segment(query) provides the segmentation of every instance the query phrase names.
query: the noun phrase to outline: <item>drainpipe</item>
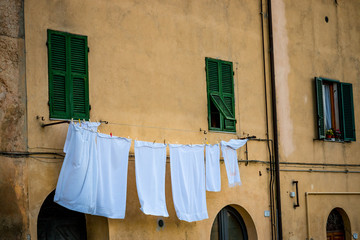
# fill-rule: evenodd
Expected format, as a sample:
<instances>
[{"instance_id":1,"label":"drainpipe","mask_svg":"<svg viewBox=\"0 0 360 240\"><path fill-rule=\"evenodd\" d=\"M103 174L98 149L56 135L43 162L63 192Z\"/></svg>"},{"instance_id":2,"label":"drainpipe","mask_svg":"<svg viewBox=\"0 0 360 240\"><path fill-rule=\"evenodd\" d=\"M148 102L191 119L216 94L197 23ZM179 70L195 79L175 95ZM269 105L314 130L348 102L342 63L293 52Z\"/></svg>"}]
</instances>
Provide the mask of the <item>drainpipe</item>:
<instances>
[{"instance_id":1,"label":"drainpipe","mask_svg":"<svg viewBox=\"0 0 360 240\"><path fill-rule=\"evenodd\" d=\"M268 0L268 22L269 34L270 56L270 61L271 81L272 103L273 117L273 121L274 143L274 152L275 174L275 186L276 198L277 220L277 225L278 239L283 240L282 223L281 200L280 189L280 167L279 163L278 142L278 134L277 117L276 94L275 76L274 55L273 35L272 20L272 15L271 0Z\"/></svg>"}]
</instances>

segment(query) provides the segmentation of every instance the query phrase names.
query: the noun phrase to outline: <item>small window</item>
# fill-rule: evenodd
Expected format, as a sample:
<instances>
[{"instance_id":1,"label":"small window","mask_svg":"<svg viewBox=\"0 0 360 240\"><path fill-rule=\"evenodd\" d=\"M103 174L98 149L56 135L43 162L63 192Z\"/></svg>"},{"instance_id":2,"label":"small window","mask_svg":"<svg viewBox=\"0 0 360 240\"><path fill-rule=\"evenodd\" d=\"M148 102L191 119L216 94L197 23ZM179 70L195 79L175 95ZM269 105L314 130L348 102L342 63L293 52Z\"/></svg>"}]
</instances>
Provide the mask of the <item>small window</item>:
<instances>
[{"instance_id":1,"label":"small window","mask_svg":"<svg viewBox=\"0 0 360 240\"><path fill-rule=\"evenodd\" d=\"M334 139L346 141L355 141L355 128L352 84L346 83L341 83L338 81L322 78L315 78L317 102L317 110L318 114L317 121L319 139Z\"/></svg>"},{"instance_id":2,"label":"small window","mask_svg":"<svg viewBox=\"0 0 360 240\"><path fill-rule=\"evenodd\" d=\"M89 120L88 67L88 52L87 37L58 31L48 30L48 58L49 92L49 96L50 118L61 119L70 119L72 118Z\"/></svg>"},{"instance_id":3,"label":"small window","mask_svg":"<svg viewBox=\"0 0 360 240\"><path fill-rule=\"evenodd\" d=\"M235 106L234 105L234 92L233 69L232 63L225 61L216 59L206 58L206 66L207 86L208 108L208 117L209 129L212 130L232 132L236 132Z\"/></svg>"}]
</instances>

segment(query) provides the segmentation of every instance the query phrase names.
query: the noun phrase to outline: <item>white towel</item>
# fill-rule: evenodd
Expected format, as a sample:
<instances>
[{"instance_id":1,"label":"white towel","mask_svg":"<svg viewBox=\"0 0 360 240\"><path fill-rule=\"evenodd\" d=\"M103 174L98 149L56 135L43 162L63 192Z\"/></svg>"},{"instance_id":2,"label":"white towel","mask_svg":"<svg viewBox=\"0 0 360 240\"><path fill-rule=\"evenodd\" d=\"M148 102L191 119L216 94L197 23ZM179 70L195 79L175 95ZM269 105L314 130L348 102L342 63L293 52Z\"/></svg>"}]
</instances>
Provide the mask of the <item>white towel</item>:
<instances>
[{"instance_id":1,"label":"white towel","mask_svg":"<svg viewBox=\"0 0 360 240\"><path fill-rule=\"evenodd\" d=\"M205 179L204 152L204 145L184 145L170 144L170 160L171 178L173 199L176 212L177 215L180 220L184 220L189 222L202 220L208 218L206 202Z\"/></svg>"},{"instance_id":2,"label":"white towel","mask_svg":"<svg viewBox=\"0 0 360 240\"><path fill-rule=\"evenodd\" d=\"M219 144L214 144L216 145L206 145L206 190L209 191L218 192L221 190L221 186L220 165L220 149Z\"/></svg>"},{"instance_id":3,"label":"white towel","mask_svg":"<svg viewBox=\"0 0 360 240\"><path fill-rule=\"evenodd\" d=\"M145 142L141 141L135 141L135 163L136 183L138 195L142 211L148 215L162 216L167 217L169 216L166 208L165 187L166 159L166 144Z\"/></svg>"},{"instance_id":4,"label":"white towel","mask_svg":"<svg viewBox=\"0 0 360 240\"><path fill-rule=\"evenodd\" d=\"M59 177L54 198L54 201L63 206L69 209L89 214L92 214L94 209L96 200L95 197L95 191L94 186L96 186L97 178L96 146L95 145L96 134L73 124L70 124L69 128L71 133L68 140L67 153L64 160Z\"/></svg>"},{"instance_id":5,"label":"white towel","mask_svg":"<svg viewBox=\"0 0 360 240\"><path fill-rule=\"evenodd\" d=\"M128 166L128 157L131 143L131 139L122 138L99 133L97 133L98 179L95 211L92 214L112 218L122 219L125 217L126 203L127 180Z\"/></svg>"},{"instance_id":6,"label":"white towel","mask_svg":"<svg viewBox=\"0 0 360 240\"><path fill-rule=\"evenodd\" d=\"M237 151L235 150L246 144L247 140L248 139L242 140L237 140L233 139L228 142L222 141L221 142L221 147L227 173L229 185L231 187L242 184L240 177L239 166L238 168Z\"/></svg>"}]
</instances>

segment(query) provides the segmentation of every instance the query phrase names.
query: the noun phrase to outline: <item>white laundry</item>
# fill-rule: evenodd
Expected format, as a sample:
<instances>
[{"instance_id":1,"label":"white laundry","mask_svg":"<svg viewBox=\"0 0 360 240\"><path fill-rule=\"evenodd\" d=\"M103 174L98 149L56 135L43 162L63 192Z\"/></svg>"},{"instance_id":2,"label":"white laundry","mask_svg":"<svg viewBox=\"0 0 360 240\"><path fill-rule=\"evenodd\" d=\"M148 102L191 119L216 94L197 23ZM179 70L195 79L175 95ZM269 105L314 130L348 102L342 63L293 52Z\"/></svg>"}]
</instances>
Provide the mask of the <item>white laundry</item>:
<instances>
[{"instance_id":1,"label":"white laundry","mask_svg":"<svg viewBox=\"0 0 360 240\"><path fill-rule=\"evenodd\" d=\"M236 150L246 144L247 140L248 139L242 140L237 140L233 139L228 142L222 141L221 140L221 145L222 153L224 160L228 178L229 186L231 187L242 184L240 177L240 175L237 157L237 152Z\"/></svg>"},{"instance_id":2,"label":"white laundry","mask_svg":"<svg viewBox=\"0 0 360 240\"><path fill-rule=\"evenodd\" d=\"M221 190L221 186L220 165L220 149L219 144L214 144L216 145L206 145L206 190L209 191L218 192Z\"/></svg>"},{"instance_id":3,"label":"white laundry","mask_svg":"<svg viewBox=\"0 0 360 240\"><path fill-rule=\"evenodd\" d=\"M64 153L67 153L67 150L69 146L69 142L71 138L73 127L73 126L77 125L75 123L71 121L69 124L69 125L65 142L63 150ZM92 130L93 132L97 132L97 130L98 126L102 123L96 122L83 122L80 124L76 126L78 126L85 129Z\"/></svg>"},{"instance_id":4,"label":"white laundry","mask_svg":"<svg viewBox=\"0 0 360 240\"><path fill-rule=\"evenodd\" d=\"M96 146L95 145L96 133L87 130L73 124L70 124L69 128L71 132L68 141L67 153L64 160L59 177L54 198L54 201L63 206L69 209L85 213L92 214L96 203L94 186L96 186L97 178Z\"/></svg>"},{"instance_id":5,"label":"white laundry","mask_svg":"<svg viewBox=\"0 0 360 240\"><path fill-rule=\"evenodd\" d=\"M171 178L173 199L176 212L177 215L180 220L184 220L189 222L202 220L208 218L206 202L205 179L204 152L204 145L184 145L170 144L170 160Z\"/></svg>"},{"instance_id":6,"label":"white laundry","mask_svg":"<svg viewBox=\"0 0 360 240\"><path fill-rule=\"evenodd\" d=\"M122 138L99 133L97 133L97 151L98 173L96 195L96 204L94 212L91 214L112 218L122 219L125 217L126 203L127 180L128 166L128 157L131 143L131 139Z\"/></svg>"},{"instance_id":7,"label":"white laundry","mask_svg":"<svg viewBox=\"0 0 360 240\"><path fill-rule=\"evenodd\" d=\"M135 163L136 183L138 195L142 211L146 214L151 215L168 217L167 207L166 209L165 187L166 159L166 144L145 142L141 141L135 141Z\"/></svg>"}]
</instances>

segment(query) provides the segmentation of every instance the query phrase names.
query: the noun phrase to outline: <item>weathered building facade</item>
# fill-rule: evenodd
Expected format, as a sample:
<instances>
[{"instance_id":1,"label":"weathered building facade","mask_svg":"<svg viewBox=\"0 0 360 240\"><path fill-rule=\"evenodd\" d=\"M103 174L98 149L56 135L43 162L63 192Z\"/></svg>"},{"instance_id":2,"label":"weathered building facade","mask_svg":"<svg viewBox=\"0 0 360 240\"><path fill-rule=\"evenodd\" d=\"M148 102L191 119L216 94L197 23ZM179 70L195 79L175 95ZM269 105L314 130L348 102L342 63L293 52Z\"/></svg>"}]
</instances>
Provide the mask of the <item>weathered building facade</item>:
<instances>
[{"instance_id":1,"label":"weathered building facade","mask_svg":"<svg viewBox=\"0 0 360 240\"><path fill-rule=\"evenodd\" d=\"M27 0L23 1L3 1L0 5L1 17L0 36L0 101L1 105L0 172L0 232L4 239L51 239L49 232L64 228L66 218L81 219L78 215L50 215L57 210L51 202L63 160L63 150L68 123L49 125L63 120L89 118L93 121L101 121L99 132L145 141L187 144L213 144L234 139L251 137L246 145L238 151L242 185L229 188L224 162L221 161L221 192L206 192L209 219L190 223L178 219L175 212L172 195L169 158L167 159L165 192L169 218L161 218L143 214L138 200L135 178L134 145L130 150L127 189L127 202L125 219L113 219L83 214L87 239L219 239L237 233L233 228L224 233L223 220L216 217L226 206L229 214L240 218L243 229L241 235L245 239L331 239L337 234L343 234L344 239L353 239L360 230L359 206L360 190L360 149L356 137L359 131L357 121L360 117L358 102L360 49L357 43L360 34L359 5L357 1L337 1L331 0L292 2L281 0L271 0L271 13L267 1L212 0L190 1L93 1L67 0L61 1ZM329 215L336 217L340 214L344 227L327 227ZM341 132L334 141L323 136L330 127ZM82 40L81 58L75 58L80 53L72 49L72 39ZM58 41L64 39L64 53ZM85 80L79 86L76 78ZM67 86L71 78L71 94ZM80 87L83 92L75 94ZM79 104L86 108L78 109Z\"/></svg>"}]
</instances>

